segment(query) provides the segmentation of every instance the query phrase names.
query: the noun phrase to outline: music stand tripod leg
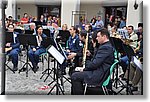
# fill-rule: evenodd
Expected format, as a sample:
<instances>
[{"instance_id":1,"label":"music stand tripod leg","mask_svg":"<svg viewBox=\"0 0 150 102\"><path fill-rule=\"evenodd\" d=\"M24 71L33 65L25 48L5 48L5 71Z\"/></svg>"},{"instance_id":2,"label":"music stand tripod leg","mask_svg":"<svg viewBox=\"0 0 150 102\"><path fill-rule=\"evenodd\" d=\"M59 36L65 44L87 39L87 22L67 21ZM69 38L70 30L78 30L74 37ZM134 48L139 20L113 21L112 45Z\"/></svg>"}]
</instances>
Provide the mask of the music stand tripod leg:
<instances>
[{"instance_id":1,"label":"music stand tripod leg","mask_svg":"<svg viewBox=\"0 0 150 102\"><path fill-rule=\"evenodd\" d=\"M59 72L59 67L58 69L59 66L57 61L56 72L56 74L54 70L54 73L56 77L56 79L55 79L49 84L47 85L50 85L55 82L55 84L49 92L48 95L52 92L55 87L56 87L56 95L60 94L60 91L64 96L64 92L61 87L58 81L59 81L60 78L58 77L59 75L58 76Z\"/></svg>"},{"instance_id":2,"label":"music stand tripod leg","mask_svg":"<svg viewBox=\"0 0 150 102\"><path fill-rule=\"evenodd\" d=\"M5 66L15 74L15 71L8 66L6 63Z\"/></svg>"}]
</instances>

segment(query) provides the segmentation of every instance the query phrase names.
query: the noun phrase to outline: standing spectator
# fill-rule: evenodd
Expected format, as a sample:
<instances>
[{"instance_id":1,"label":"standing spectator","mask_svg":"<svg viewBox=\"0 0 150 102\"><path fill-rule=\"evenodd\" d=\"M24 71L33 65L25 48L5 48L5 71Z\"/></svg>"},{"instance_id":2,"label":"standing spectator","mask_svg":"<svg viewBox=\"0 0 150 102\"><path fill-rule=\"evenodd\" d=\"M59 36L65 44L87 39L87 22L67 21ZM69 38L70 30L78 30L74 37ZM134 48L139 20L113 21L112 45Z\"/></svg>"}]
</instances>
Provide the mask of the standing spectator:
<instances>
[{"instance_id":1,"label":"standing spectator","mask_svg":"<svg viewBox=\"0 0 150 102\"><path fill-rule=\"evenodd\" d=\"M38 21L40 21L42 25L46 25L46 22L44 18L44 15L41 15L40 20Z\"/></svg>"},{"instance_id":2,"label":"standing spectator","mask_svg":"<svg viewBox=\"0 0 150 102\"><path fill-rule=\"evenodd\" d=\"M21 23L23 24L27 24L29 20L28 18L28 14L26 13L25 12L23 18L21 18Z\"/></svg>"},{"instance_id":3,"label":"standing spectator","mask_svg":"<svg viewBox=\"0 0 150 102\"><path fill-rule=\"evenodd\" d=\"M98 16L98 18L96 22L96 29L99 30L103 28L104 26L104 24L101 18L101 16Z\"/></svg>"},{"instance_id":4,"label":"standing spectator","mask_svg":"<svg viewBox=\"0 0 150 102\"><path fill-rule=\"evenodd\" d=\"M125 18L123 17L122 16L120 23L119 28L124 28L122 27L126 26Z\"/></svg>"}]
</instances>

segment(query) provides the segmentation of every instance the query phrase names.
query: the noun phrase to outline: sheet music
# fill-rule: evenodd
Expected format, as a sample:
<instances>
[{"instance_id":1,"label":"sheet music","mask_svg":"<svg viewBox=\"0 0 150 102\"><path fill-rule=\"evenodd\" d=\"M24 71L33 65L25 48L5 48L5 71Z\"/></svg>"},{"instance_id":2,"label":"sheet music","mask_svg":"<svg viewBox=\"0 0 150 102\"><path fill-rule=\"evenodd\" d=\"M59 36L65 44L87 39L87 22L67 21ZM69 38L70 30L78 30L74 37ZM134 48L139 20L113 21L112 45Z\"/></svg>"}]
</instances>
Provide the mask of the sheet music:
<instances>
[{"instance_id":1,"label":"sheet music","mask_svg":"<svg viewBox=\"0 0 150 102\"><path fill-rule=\"evenodd\" d=\"M135 65L141 70L143 71L143 68L141 62L134 56L132 60Z\"/></svg>"},{"instance_id":2,"label":"sheet music","mask_svg":"<svg viewBox=\"0 0 150 102\"><path fill-rule=\"evenodd\" d=\"M63 63L65 59L63 55L53 46L51 46L48 50L49 53L61 64Z\"/></svg>"}]
</instances>

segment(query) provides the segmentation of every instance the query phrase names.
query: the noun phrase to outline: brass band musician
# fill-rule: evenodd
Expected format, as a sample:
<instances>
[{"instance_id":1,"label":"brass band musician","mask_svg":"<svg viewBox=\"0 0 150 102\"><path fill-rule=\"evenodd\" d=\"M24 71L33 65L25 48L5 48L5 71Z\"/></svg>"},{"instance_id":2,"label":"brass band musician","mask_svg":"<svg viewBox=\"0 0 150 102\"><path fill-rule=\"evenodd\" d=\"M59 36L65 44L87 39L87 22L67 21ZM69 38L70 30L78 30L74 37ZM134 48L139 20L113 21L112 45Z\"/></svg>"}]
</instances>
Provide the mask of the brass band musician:
<instances>
[{"instance_id":1,"label":"brass band musician","mask_svg":"<svg viewBox=\"0 0 150 102\"><path fill-rule=\"evenodd\" d=\"M99 30L97 34L97 40L100 45L99 46L96 52L95 51L95 56L93 56L92 60L87 60L85 65L85 69L84 70L80 72L76 72L72 74L71 79L72 85L71 90L71 94L75 95L79 95L83 94L83 83L85 83L85 82L89 84L95 85L99 85L100 84L102 79L103 79L103 75L104 76L106 71L109 70L109 69L113 62L114 58L113 54L114 52L113 48L110 42L109 41L109 33L107 29L101 29L103 30Z\"/></svg>"}]
</instances>

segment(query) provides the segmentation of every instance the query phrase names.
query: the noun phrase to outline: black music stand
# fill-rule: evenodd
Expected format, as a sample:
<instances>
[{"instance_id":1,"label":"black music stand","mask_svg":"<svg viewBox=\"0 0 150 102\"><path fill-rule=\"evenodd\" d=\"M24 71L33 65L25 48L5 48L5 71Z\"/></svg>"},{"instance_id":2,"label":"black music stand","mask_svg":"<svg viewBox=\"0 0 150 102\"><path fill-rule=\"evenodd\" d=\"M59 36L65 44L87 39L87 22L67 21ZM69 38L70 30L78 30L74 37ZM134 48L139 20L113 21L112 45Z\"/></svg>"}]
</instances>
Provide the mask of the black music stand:
<instances>
[{"instance_id":1,"label":"black music stand","mask_svg":"<svg viewBox=\"0 0 150 102\"><path fill-rule=\"evenodd\" d=\"M70 32L67 30L59 30L59 34L57 36L57 41L61 43L63 46L64 48L66 46L67 40L68 40L70 36Z\"/></svg>"},{"instance_id":2,"label":"black music stand","mask_svg":"<svg viewBox=\"0 0 150 102\"><path fill-rule=\"evenodd\" d=\"M42 25L42 22L38 21L33 21L31 22L35 23L36 26L41 25Z\"/></svg>"},{"instance_id":3,"label":"black music stand","mask_svg":"<svg viewBox=\"0 0 150 102\"><path fill-rule=\"evenodd\" d=\"M52 36L49 29L43 29L43 33L47 35L47 37L51 37L52 39Z\"/></svg>"},{"instance_id":4,"label":"black music stand","mask_svg":"<svg viewBox=\"0 0 150 102\"><path fill-rule=\"evenodd\" d=\"M40 78L41 80L46 73L47 75L45 79L44 78L44 83L46 81L49 76L53 79L51 75L49 75L53 72L56 72L54 70L56 69L54 68L50 69L50 64L49 66L50 58L51 57L52 57L49 53L48 56L48 68L46 69L42 72L42 76ZM54 38L48 37L44 38L43 37L42 45L46 48L48 49L51 45L55 46L55 43L53 39ZM54 60L54 65L55 65L55 61ZM55 67L55 66L54 66L54 67Z\"/></svg>"},{"instance_id":5,"label":"black music stand","mask_svg":"<svg viewBox=\"0 0 150 102\"><path fill-rule=\"evenodd\" d=\"M5 39L6 43L12 43L13 41L13 32L6 32L6 36ZM16 72L11 68L8 66L8 63L5 63L5 66L9 67L7 68L9 69L14 73ZM6 45L6 47L7 47L7 46Z\"/></svg>"},{"instance_id":6,"label":"black music stand","mask_svg":"<svg viewBox=\"0 0 150 102\"><path fill-rule=\"evenodd\" d=\"M58 45L59 51L64 57L65 59L63 63L61 64L59 64L59 69L60 67L59 71L60 70L59 76L61 77L58 77L62 79L60 79L61 81L61 85L63 88L64 91L64 84L67 80L67 82L71 83L71 79L70 81L69 78L65 77L63 73L64 68L62 68L67 66L65 65L66 63L67 58L68 60L67 56L60 43ZM65 81L63 80L64 78L65 80Z\"/></svg>"},{"instance_id":7,"label":"black music stand","mask_svg":"<svg viewBox=\"0 0 150 102\"><path fill-rule=\"evenodd\" d=\"M26 62L23 66L19 71L19 73L25 71L26 71L26 77L28 77L28 72L30 69L28 69L28 65L31 67L29 68L33 68L32 67L28 61L28 53L29 45L37 46L37 44L36 35L26 34L20 34L19 37L20 44L25 45L26 45L26 53L27 59L26 57Z\"/></svg>"},{"instance_id":8,"label":"black music stand","mask_svg":"<svg viewBox=\"0 0 150 102\"><path fill-rule=\"evenodd\" d=\"M34 30L25 30L25 34L31 34L31 36L34 32Z\"/></svg>"},{"instance_id":9,"label":"black music stand","mask_svg":"<svg viewBox=\"0 0 150 102\"><path fill-rule=\"evenodd\" d=\"M61 69L60 68L62 67L60 67L63 63L65 61L65 57L60 53L58 45L55 40L55 45L57 46L57 50L55 47L51 46L50 49L54 48L52 49L54 50L48 50L50 54L54 57L56 61L56 65L57 65L55 69L56 73L54 73L56 77L56 79L55 79L50 83L47 85L49 86L55 82L54 86L52 87L48 94L48 95L51 94L51 93L56 86L56 95L60 94L60 91L64 96L64 91L61 87L62 84L59 83L59 78L61 82L60 76L61 72L60 74ZM54 55L58 55L60 58L61 56L61 60L60 62L58 58L56 58L58 57ZM58 54L55 54L56 53Z\"/></svg>"},{"instance_id":10,"label":"black music stand","mask_svg":"<svg viewBox=\"0 0 150 102\"><path fill-rule=\"evenodd\" d=\"M124 47L123 49L123 44L122 40L118 38L110 37L110 41L112 45L115 49L117 52L117 60L119 60L118 54L120 53L125 54ZM117 88L118 85L117 85L119 81L119 85L120 84L124 85L120 80L118 77L118 65L116 65L116 76L115 74L116 78L114 80L115 85L114 83L114 85L117 90L118 86Z\"/></svg>"},{"instance_id":11,"label":"black music stand","mask_svg":"<svg viewBox=\"0 0 150 102\"><path fill-rule=\"evenodd\" d=\"M20 35L22 32L22 30L20 29L14 29L14 31L19 33Z\"/></svg>"},{"instance_id":12,"label":"black music stand","mask_svg":"<svg viewBox=\"0 0 150 102\"><path fill-rule=\"evenodd\" d=\"M128 96L129 92L132 96L133 94L133 93L131 89L131 86L129 84L129 79L130 67L130 63L133 56L135 56L135 54L131 46L124 44L123 43L123 48L129 60L128 59L129 63L129 64L127 68L128 73L127 76L127 81L126 79L127 85L124 85L122 89L121 90L117 92L117 94L121 92L125 87L126 89L126 93Z\"/></svg>"}]
</instances>

